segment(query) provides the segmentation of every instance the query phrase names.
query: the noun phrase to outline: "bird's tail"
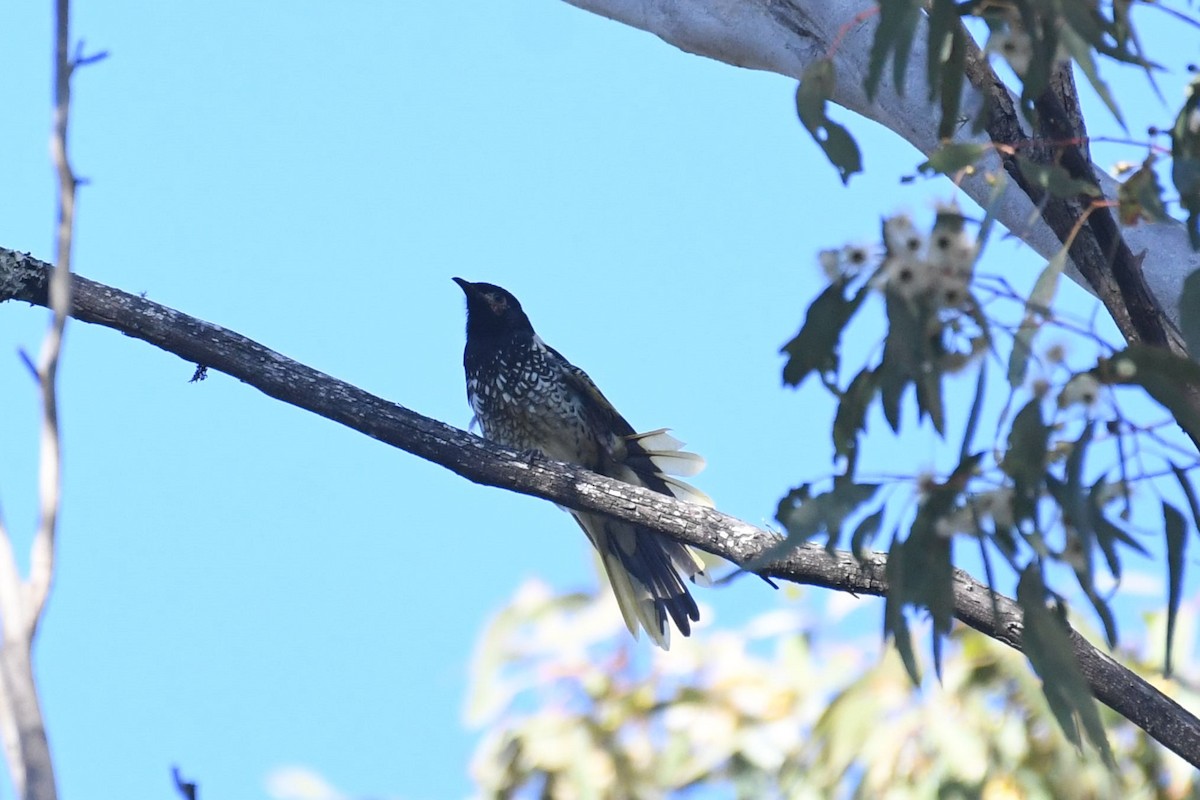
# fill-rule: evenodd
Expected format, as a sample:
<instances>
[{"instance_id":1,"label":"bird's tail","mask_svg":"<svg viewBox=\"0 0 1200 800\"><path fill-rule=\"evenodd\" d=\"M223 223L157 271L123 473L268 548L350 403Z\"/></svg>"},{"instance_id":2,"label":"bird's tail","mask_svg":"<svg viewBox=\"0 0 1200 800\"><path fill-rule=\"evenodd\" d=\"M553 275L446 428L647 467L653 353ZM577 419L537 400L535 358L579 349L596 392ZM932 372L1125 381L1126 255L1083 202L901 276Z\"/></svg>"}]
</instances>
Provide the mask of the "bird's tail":
<instances>
[{"instance_id":1,"label":"bird's tail","mask_svg":"<svg viewBox=\"0 0 1200 800\"><path fill-rule=\"evenodd\" d=\"M688 589L686 580L703 585L709 585L704 563L691 548L640 526L589 513L572 512L597 549L627 627L636 639L640 628L645 629L655 644L664 649L669 647L671 621L685 637L691 633L691 623L699 619L698 608ZM627 454L623 464L632 473L624 476L625 480L710 508L714 504L707 495L670 475L692 476L702 470L705 464L703 457L681 450L683 444L663 429L626 437Z\"/></svg>"}]
</instances>

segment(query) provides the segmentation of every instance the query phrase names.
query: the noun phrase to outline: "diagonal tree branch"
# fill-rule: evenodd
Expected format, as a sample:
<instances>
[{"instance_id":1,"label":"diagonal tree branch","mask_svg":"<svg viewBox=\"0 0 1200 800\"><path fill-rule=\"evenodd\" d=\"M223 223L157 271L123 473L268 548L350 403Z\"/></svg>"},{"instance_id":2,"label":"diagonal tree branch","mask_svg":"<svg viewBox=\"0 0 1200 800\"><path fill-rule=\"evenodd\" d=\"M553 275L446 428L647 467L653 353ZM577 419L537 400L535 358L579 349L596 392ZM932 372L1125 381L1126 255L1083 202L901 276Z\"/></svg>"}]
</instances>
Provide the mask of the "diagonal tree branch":
<instances>
[{"instance_id":1,"label":"diagonal tree branch","mask_svg":"<svg viewBox=\"0 0 1200 800\"><path fill-rule=\"evenodd\" d=\"M1187 347L1176 323L1177 311L1163 308L1149 286L1142 266L1147 253L1133 254L1106 200L1084 196L1058 197L1034 183L1021 170L1016 154L1042 165L1061 165L1072 178L1091 184L1104 193L1087 148L1088 133L1080 108L1071 68L1061 63L1053 72L1049 88L1035 102L1041 129L1037 138L1026 135L1009 93L979 49L972 44L966 53L966 78L986 98L990 108L986 130L993 143L1004 146L1003 166L1013 183L1038 205L1043 220L1067 250L1079 274L1076 278L1100 300L1128 343L1155 345L1187 358ZM1200 386L1183 384L1184 395L1190 406L1200 414ZM1184 430L1199 450L1200 440L1194 432Z\"/></svg>"},{"instance_id":2,"label":"diagonal tree branch","mask_svg":"<svg viewBox=\"0 0 1200 800\"><path fill-rule=\"evenodd\" d=\"M684 51L745 68L768 71L797 79L817 59L831 58L838 76L832 99L840 106L890 129L927 157L941 145L937 134L941 107L927 98L925 79L927 30L923 19L917 29L902 85L894 83L890 70L885 70L876 97L868 98L863 87L878 15L865 14L878 7L875 0L636 0L564 0L571 5L648 32ZM1071 251L1072 260L1099 254L1090 271L1094 277L1108 269L1109 259L1118 258L1120 287L1114 286L1114 297L1143 302L1139 282L1157 299L1156 314L1140 337L1152 343L1158 338L1152 329L1173 327L1178 321L1178 305L1185 277L1200 267L1200 254L1192 251L1183 225L1173 220L1118 230L1099 219L1086 238L1095 240ZM1057 224L1041 217L1040 191L1033 194L1019 181L1011 181L994 204L986 175L1005 169L995 152L960 183L964 192L982 206L990 208L997 220L1048 260L1061 249L1065 212ZM1011 102L1009 90L998 81L984 81L982 71L992 72L985 60L964 91L963 113L972 115L984 103ZM957 138L984 143L1030 137L1028 129L1016 114L1007 114L975 138L965 125ZM1083 150L1087 167L1107 198L1116 197L1117 182L1091 164ZM1072 86L1069 95L1056 98L1065 110L1079 105ZM1082 263L1070 275L1093 290ZM1006 135L997 136L1000 124L1011 126ZM1120 324L1124 315L1119 310L1114 316Z\"/></svg>"},{"instance_id":3,"label":"diagonal tree branch","mask_svg":"<svg viewBox=\"0 0 1200 800\"><path fill-rule=\"evenodd\" d=\"M730 516L591 473L573 465L546 460L533 460L383 399L289 359L237 333L99 283L73 275L72 317L112 328L203 366L224 372L271 396L322 416L442 466L476 483L505 488L581 510L594 511L637 523L740 564L754 560L779 544L780 538ZM1072 631L1074 652L1095 696L1195 766L1200 767L1200 720ZM885 595L885 555L873 554L860 563L847 553L828 555L822 547L804 545L766 563L757 571L766 576L858 594ZM993 597L987 588L962 571L955 571L955 616L967 625L1020 650L1023 616L1013 599ZM15 300L46 306L51 266L24 254L0 248L0 301Z\"/></svg>"}]
</instances>

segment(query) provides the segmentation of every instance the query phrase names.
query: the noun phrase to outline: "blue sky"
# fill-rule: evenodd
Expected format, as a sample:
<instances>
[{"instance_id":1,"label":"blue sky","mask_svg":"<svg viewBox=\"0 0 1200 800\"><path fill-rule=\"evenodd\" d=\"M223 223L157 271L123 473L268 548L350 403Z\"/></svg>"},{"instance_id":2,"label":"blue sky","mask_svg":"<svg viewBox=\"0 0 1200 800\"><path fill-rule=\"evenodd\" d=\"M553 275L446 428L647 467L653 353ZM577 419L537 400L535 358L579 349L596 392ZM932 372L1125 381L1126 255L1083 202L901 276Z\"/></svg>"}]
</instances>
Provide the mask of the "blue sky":
<instances>
[{"instance_id":1,"label":"blue sky","mask_svg":"<svg viewBox=\"0 0 1200 800\"><path fill-rule=\"evenodd\" d=\"M542 337L587 371L637 428L671 427L711 464L698 482L726 512L764 524L788 487L829 473L828 402L819 389L781 390L777 347L793 335L821 280L812 256L818 249L875 237L879 215L907 208L919 217L950 192L945 182L898 183L921 158L863 121L851 122L869 169L844 188L794 117L793 81L688 56L649 36L559 3L212 3L75 4L74 33L112 57L76 76L71 153L83 178L74 266L82 274L243 333L291 357L425 414L465 428L469 420L461 370L464 303L451 275L501 284L519 296ZM351 794L439 799L467 794L466 765L477 737L461 721L471 647L489 616L531 575L568 590L596 581L587 544L571 520L549 504L471 484L438 467L275 401L219 373L191 385L192 365L106 329L71 325L61 382L67 468L57 584L37 647L38 673L63 796L169 797L169 765L178 763L208 797L267 797L266 776L281 765L305 764ZM51 19L49 4L10 4L0 14L9 69L0 72L0 98L9 112L0 134L0 181L8 198L0 218L0 244L50 259L55 187L48 159ZM35 521L36 394L15 350L36 351L46 314L7 305L0 312L0 503L23 560ZM702 596L721 624L732 624L779 601L760 581L742 581ZM1030 282L1040 262L1010 242L993 243L991 268ZM920 438L881 451L910 469L933 465L942 450ZM1142 88L1126 109L1132 127L1171 120ZM1172 105L1185 78L1163 81Z\"/></svg>"}]
</instances>

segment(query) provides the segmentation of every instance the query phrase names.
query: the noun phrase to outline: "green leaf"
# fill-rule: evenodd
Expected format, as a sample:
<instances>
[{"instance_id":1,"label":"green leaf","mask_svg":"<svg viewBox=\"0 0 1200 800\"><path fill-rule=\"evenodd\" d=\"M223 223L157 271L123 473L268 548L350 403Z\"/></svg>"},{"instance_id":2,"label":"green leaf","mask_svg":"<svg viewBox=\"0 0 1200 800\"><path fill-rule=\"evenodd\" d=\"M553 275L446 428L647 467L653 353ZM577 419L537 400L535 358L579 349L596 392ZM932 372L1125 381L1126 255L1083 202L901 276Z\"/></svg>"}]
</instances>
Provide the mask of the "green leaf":
<instances>
[{"instance_id":1,"label":"green leaf","mask_svg":"<svg viewBox=\"0 0 1200 800\"><path fill-rule=\"evenodd\" d=\"M1001 462L1001 469L1014 480L1013 507L1014 520L1019 528L1024 520L1030 520L1037 529L1037 504L1045 477L1049 429L1043 420L1040 399L1034 398L1024 406L1014 419L1008 438L1008 448Z\"/></svg>"},{"instance_id":2,"label":"green leaf","mask_svg":"<svg viewBox=\"0 0 1200 800\"><path fill-rule=\"evenodd\" d=\"M1032 56L1022 78L1021 109L1027 120L1035 120L1034 102L1049 87L1051 71L1057 62L1056 52L1059 46L1056 26L1040 24L1043 17L1042 9L1038 9L1028 2L1020 2L1016 9L1020 15L1021 28L1031 37Z\"/></svg>"},{"instance_id":3,"label":"green leaf","mask_svg":"<svg viewBox=\"0 0 1200 800\"><path fill-rule=\"evenodd\" d=\"M1069 528L1074 529L1083 541L1085 555L1090 555L1090 546L1092 538L1091 515L1084 496L1082 484L1082 471L1084 456L1092 438L1094 425L1089 421L1080 437L1073 445L1067 458L1064 470L1064 480L1060 481L1051 474L1046 475L1047 485L1052 495L1061 508L1063 524Z\"/></svg>"},{"instance_id":4,"label":"green leaf","mask_svg":"<svg viewBox=\"0 0 1200 800\"><path fill-rule=\"evenodd\" d=\"M916 374L916 387L919 411L928 416L938 434L944 436L945 432L945 419L942 386L942 373L931 360L926 360L925 364L928 368L923 368Z\"/></svg>"},{"instance_id":5,"label":"green leaf","mask_svg":"<svg viewBox=\"0 0 1200 800\"><path fill-rule=\"evenodd\" d=\"M1015 389L1022 385L1028 370L1028 363L1032 353L1032 342L1040 328L1040 322L1027 314L1020 325L1014 338L1007 369L1007 377L1010 387Z\"/></svg>"},{"instance_id":6,"label":"green leaf","mask_svg":"<svg viewBox=\"0 0 1200 800\"><path fill-rule=\"evenodd\" d=\"M940 99L941 113L938 136L942 140L948 140L954 136L959 126L960 106L965 69L966 41L960 22L959 10L955 0L932 0L928 12L928 32L926 78L929 100Z\"/></svg>"},{"instance_id":7,"label":"green leaf","mask_svg":"<svg viewBox=\"0 0 1200 800\"><path fill-rule=\"evenodd\" d=\"M1106 480L1101 476L1092 486L1088 496L1088 509L1090 516L1091 529L1105 557L1111 574L1118 580L1121 576L1121 569L1115 543L1121 542L1144 555L1148 555L1144 547L1103 514L1102 499L1108 492Z\"/></svg>"},{"instance_id":8,"label":"green leaf","mask_svg":"<svg viewBox=\"0 0 1200 800\"><path fill-rule=\"evenodd\" d=\"M1187 227L1193 250L1200 250L1200 127L1197 123L1197 117L1200 113L1200 77L1192 80L1188 90L1189 94L1177 116L1171 132L1172 148L1172 180L1179 194L1181 206L1188 211Z\"/></svg>"},{"instance_id":9,"label":"green leaf","mask_svg":"<svg viewBox=\"0 0 1200 800\"><path fill-rule=\"evenodd\" d=\"M928 332L931 313L926 306L909 301L890 290L886 295L886 308L889 325L881 363L876 371L885 416L894 431L900 431L900 404L904 391L910 383L915 384L920 417L928 415L938 434L944 434L944 415L941 380L943 375L937 368L936 339Z\"/></svg>"},{"instance_id":10,"label":"green leaf","mask_svg":"<svg viewBox=\"0 0 1200 800\"><path fill-rule=\"evenodd\" d=\"M1178 556L1179 568L1177 573L1173 571L1173 561L1170 548L1170 538L1168 539L1168 556L1169 574L1168 637L1167 655L1164 670L1165 674L1169 676L1172 668L1171 655L1171 645L1175 621L1178 610L1178 599L1172 602L1171 598L1178 594L1182 582L1183 564L1185 563L1186 541L1179 541L1178 546ZM1171 468L1184 493L1196 529L1200 533L1200 500L1185 470L1171 463ZM1164 528L1170 537L1171 530L1164 524ZM1167 513L1164 508L1164 523Z\"/></svg>"},{"instance_id":11,"label":"green leaf","mask_svg":"<svg viewBox=\"0 0 1200 800\"><path fill-rule=\"evenodd\" d=\"M972 467L961 465L952 478L928 492L915 517L908 535L904 541L893 541L889 556L889 567L895 562L904 580L898 585L889 581L888 602L904 606L911 605L928 610L932 621L932 651L936 675L941 676L940 644L939 638L949 634L954 613L952 539L938 532L937 522L955 511L963 482L955 478L961 470L968 474ZM977 458L971 456L973 463L977 463Z\"/></svg>"},{"instance_id":12,"label":"green leaf","mask_svg":"<svg viewBox=\"0 0 1200 800\"><path fill-rule=\"evenodd\" d=\"M1055 197L1071 199L1082 195L1096 197L1101 196L1101 191L1094 181L1073 178L1065 168L1058 164L1044 164L1036 162L1018 153L1015 158L1021 174L1030 182L1040 187Z\"/></svg>"},{"instance_id":13,"label":"green leaf","mask_svg":"<svg viewBox=\"0 0 1200 800\"><path fill-rule=\"evenodd\" d=\"M888 586L888 592L885 599L884 620L884 639L892 638L907 672L914 685L920 685L920 670L917 662L910 631L904 613L904 597L907 591L904 559L899 554L903 544L898 540L898 535L893 535L889 556L885 568L885 576Z\"/></svg>"},{"instance_id":14,"label":"green leaf","mask_svg":"<svg viewBox=\"0 0 1200 800\"><path fill-rule=\"evenodd\" d=\"M1064 480L1060 481L1051 474L1046 474L1046 484L1051 495L1059 504L1067 537L1067 549L1063 557L1073 569L1080 587L1093 606L1103 625L1109 648L1116 646L1117 634L1115 619L1106 601L1100 595L1095 586L1092 552L1096 539L1089 493L1086 498L1082 482L1084 458L1094 432L1094 424L1089 421L1067 457L1064 469ZM1115 578L1120 576L1120 565L1114 549L1110 548L1104 550Z\"/></svg>"},{"instance_id":15,"label":"green leaf","mask_svg":"<svg viewBox=\"0 0 1200 800\"><path fill-rule=\"evenodd\" d=\"M1148 394L1167 409L1174 417L1177 423L1194 441L1200 441L1200 409L1194 401L1200 397L1200 364L1183 356L1178 356L1163 348L1144 345L1132 345L1101 364L1099 371L1102 382L1140 385Z\"/></svg>"},{"instance_id":16,"label":"green leaf","mask_svg":"<svg viewBox=\"0 0 1200 800\"><path fill-rule=\"evenodd\" d=\"M808 308L805 322L798 334L780 349L789 356L783 370L784 385L797 386L814 370L823 374L836 373L840 362L839 353L840 337L845 327L867 295L867 287L863 286L847 299L844 293L850 278L843 277L836 280L821 293Z\"/></svg>"},{"instance_id":17,"label":"green leaf","mask_svg":"<svg viewBox=\"0 0 1200 800\"><path fill-rule=\"evenodd\" d=\"M930 154L928 159L917 167L920 172L927 175L938 174L951 175L978 162L989 149L986 145L974 143L965 143L947 142L940 145L934 152Z\"/></svg>"},{"instance_id":18,"label":"green leaf","mask_svg":"<svg viewBox=\"0 0 1200 800\"><path fill-rule=\"evenodd\" d=\"M866 548L870 546L881 526L885 509L881 507L875 512L861 520L852 534L850 542L850 548L855 558L861 562L866 554Z\"/></svg>"},{"instance_id":19,"label":"green leaf","mask_svg":"<svg viewBox=\"0 0 1200 800\"><path fill-rule=\"evenodd\" d=\"M1170 463L1171 468L1185 495L1192 515L1193 524L1197 527L1198 532L1200 532L1200 501L1185 471L1173 463Z\"/></svg>"},{"instance_id":20,"label":"green leaf","mask_svg":"<svg viewBox=\"0 0 1200 800\"><path fill-rule=\"evenodd\" d=\"M921 16L923 4L920 0L889 0L880 3L879 17L869 59L868 72L864 85L869 99L873 100L878 90L884 67L890 54L895 53L892 57L894 86L899 95L903 96L906 83L907 64L915 35L916 28Z\"/></svg>"},{"instance_id":21,"label":"green leaf","mask_svg":"<svg viewBox=\"0 0 1200 800\"><path fill-rule=\"evenodd\" d=\"M941 82L938 91L940 96L941 116L939 123L938 133L939 139L949 139L956 134L962 122L960 108L963 84L965 77L966 37L962 28L956 24L953 32L949 54L943 62L939 77ZM955 5L949 0L935 0L935 5Z\"/></svg>"},{"instance_id":22,"label":"green leaf","mask_svg":"<svg viewBox=\"0 0 1200 800\"><path fill-rule=\"evenodd\" d=\"M807 484L793 490L779 502L776 518L787 530L787 543L794 544L796 540L805 541L822 533L827 534L827 548L832 550L837 545L845 519L854 513L858 507L870 500L878 489L880 484L857 484L848 479L840 478L834 481L833 488L828 492L811 497L811 486Z\"/></svg>"},{"instance_id":23,"label":"green leaf","mask_svg":"<svg viewBox=\"0 0 1200 800\"><path fill-rule=\"evenodd\" d=\"M1056 295L1061 275L1065 267L1069 249L1065 245L1049 260L1039 275L1025 304L1025 315L1015 336L1008 366L1007 375L1010 386L1016 389L1024 381L1032 351L1032 343L1041 326L1040 319L1049 315L1051 305Z\"/></svg>"},{"instance_id":24,"label":"green leaf","mask_svg":"<svg viewBox=\"0 0 1200 800\"><path fill-rule=\"evenodd\" d=\"M1127 49L1127 45L1136 41L1129 13L1121 14L1117 9L1118 3L1114 3L1114 21L1103 17L1095 3L1066 2L1059 6L1068 25L1088 47L1105 56L1120 62L1143 67L1148 73L1153 69L1163 69L1160 65L1148 61L1138 53Z\"/></svg>"},{"instance_id":25,"label":"green leaf","mask_svg":"<svg viewBox=\"0 0 1200 800\"><path fill-rule=\"evenodd\" d=\"M1167 552L1168 576L1168 609L1164 674L1168 678L1172 672L1173 643L1178 611L1182 595L1182 584L1186 547L1186 527L1182 513L1163 500L1162 505ZM1186 482L1186 477L1179 474L1178 467L1172 466L1179 478Z\"/></svg>"},{"instance_id":26,"label":"green leaf","mask_svg":"<svg viewBox=\"0 0 1200 800\"><path fill-rule=\"evenodd\" d=\"M987 369L985 365L981 365L978 371L975 394L969 414L960 448L960 461L964 460L970 451L972 443L978 424L982 409L985 391Z\"/></svg>"},{"instance_id":27,"label":"green leaf","mask_svg":"<svg viewBox=\"0 0 1200 800\"><path fill-rule=\"evenodd\" d=\"M991 232L995 225L995 211L999 206L1001 198L1005 196L1008 186L1008 176L1006 172L1000 171L995 176L995 180L988 197L984 219L980 224L977 233L977 240L979 255L985 250L990 237Z\"/></svg>"},{"instance_id":28,"label":"green leaf","mask_svg":"<svg viewBox=\"0 0 1200 800\"><path fill-rule=\"evenodd\" d=\"M1089 45L1074 29L1068 26L1063 26L1058 30L1062 43L1083 72L1094 89L1108 108L1122 128L1126 128L1122 115L1108 86L1100 77ZM1068 2L1065 6L1073 6L1077 4Z\"/></svg>"},{"instance_id":29,"label":"green leaf","mask_svg":"<svg viewBox=\"0 0 1200 800\"><path fill-rule=\"evenodd\" d=\"M877 390L875 375L869 368L863 368L851 382L842 396L835 417L832 429L835 457L844 457L846 461L845 475L853 475L857 458L858 434L865 429L865 418L868 407Z\"/></svg>"},{"instance_id":30,"label":"green leaf","mask_svg":"<svg viewBox=\"0 0 1200 800\"><path fill-rule=\"evenodd\" d=\"M933 101L938 95L941 74L943 66L949 58L954 43L953 35L959 24L959 14L956 0L932 0L928 14L928 38L926 76L929 100Z\"/></svg>"},{"instance_id":31,"label":"green leaf","mask_svg":"<svg viewBox=\"0 0 1200 800\"><path fill-rule=\"evenodd\" d=\"M843 184L847 184L851 175L862 171L862 158L858 146L846 128L828 118L826 111L826 102L831 98L835 83L834 64L828 59L821 59L810 64L805 70L796 93L796 106L800 120L838 171Z\"/></svg>"},{"instance_id":32,"label":"green leaf","mask_svg":"<svg viewBox=\"0 0 1200 800\"><path fill-rule=\"evenodd\" d=\"M890 427L897 433L900 429L900 404L904 390L911 381L915 367L919 360L919 347L920 327L908 302L889 291L886 296L886 308L889 324L882 361L877 371L883 409Z\"/></svg>"},{"instance_id":33,"label":"green leaf","mask_svg":"<svg viewBox=\"0 0 1200 800\"><path fill-rule=\"evenodd\" d=\"M1026 313L1036 313L1044 315L1049 313L1050 306L1056 296L1060 277L1065 267L1068 255L1068 249L1065 245L1050 259L1039 275L1036 281L1026 304Z\"/></svg>"},{"instance_id":34,"label":"green leaf","mask_svg":"<svg viewBox=\"0 0 1200 800\"><path fill-rule=\"evenodd\" d=\"M1200 270L1195 270L1185 279L1179 303L1179 313L1180 327L1186 343L1189 354L1193 360L1200 360Z\"/></svg>"},{"instance_id":35,"label":"green leaf","mask_svg":"<svg viewBox=\"0 0 1200 800\"><path fill-rule=\"evenodd\" d=\"M1046 589L1035 565L1025 567L1018 584L1017 601L1023 610L1024 622L1022 644L1029 661L1043 682L1043 690L1051 709L1068 739L1077 746L1082 746L1077 719L1089 739L1099 750L1106 764L1115 765L1094 698L1076 660L1070 631L1062 615L1046 607Z\"/></svg>"}]
</instances>

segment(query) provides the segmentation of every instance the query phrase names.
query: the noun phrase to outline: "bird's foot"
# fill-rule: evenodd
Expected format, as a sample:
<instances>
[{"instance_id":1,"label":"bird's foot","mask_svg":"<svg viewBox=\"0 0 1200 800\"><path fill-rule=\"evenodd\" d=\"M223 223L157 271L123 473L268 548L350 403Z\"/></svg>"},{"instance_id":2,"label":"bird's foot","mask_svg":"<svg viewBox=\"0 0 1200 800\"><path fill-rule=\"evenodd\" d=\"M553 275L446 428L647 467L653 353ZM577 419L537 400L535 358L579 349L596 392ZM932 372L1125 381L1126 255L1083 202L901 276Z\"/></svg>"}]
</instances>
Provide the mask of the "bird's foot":
<instances>
[{"instance_id":1,"label":"bird's foot","mask_svg":"<svg viewBox=\"0 0 1200 800\"><path fill-rule=\"evenodd\" d=\"M536 462L546 458L542 451L536 448L530 448L520 451L520 456L526 463L531 465Z\"/></svg>"}]
</instances>

